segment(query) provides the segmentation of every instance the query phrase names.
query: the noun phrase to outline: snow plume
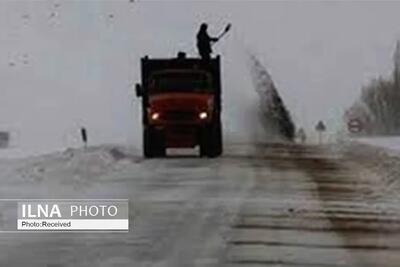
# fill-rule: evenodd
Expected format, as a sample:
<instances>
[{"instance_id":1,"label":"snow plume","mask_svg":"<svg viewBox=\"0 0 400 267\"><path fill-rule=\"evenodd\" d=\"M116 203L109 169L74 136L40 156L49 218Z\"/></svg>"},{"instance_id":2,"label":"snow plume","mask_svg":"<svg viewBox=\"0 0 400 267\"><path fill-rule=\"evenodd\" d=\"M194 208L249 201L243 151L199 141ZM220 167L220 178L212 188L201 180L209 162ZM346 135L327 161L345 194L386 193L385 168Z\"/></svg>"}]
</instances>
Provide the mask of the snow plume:
<instances>
[{"instance_id":1,"label":"snow plume","mask_svg":"<svg viewBox=\"0 0 400 267\"><path fill-rule=\"evenodd\" d=\"M270 75L266 69L254 55L250 55L250 65L252 80L256 91L259 97L259 118L269 140L280 139L278 140L292 141L295 136L295 126L292 120L291 116L278 92Z\"/></svg>"}]
</instances>

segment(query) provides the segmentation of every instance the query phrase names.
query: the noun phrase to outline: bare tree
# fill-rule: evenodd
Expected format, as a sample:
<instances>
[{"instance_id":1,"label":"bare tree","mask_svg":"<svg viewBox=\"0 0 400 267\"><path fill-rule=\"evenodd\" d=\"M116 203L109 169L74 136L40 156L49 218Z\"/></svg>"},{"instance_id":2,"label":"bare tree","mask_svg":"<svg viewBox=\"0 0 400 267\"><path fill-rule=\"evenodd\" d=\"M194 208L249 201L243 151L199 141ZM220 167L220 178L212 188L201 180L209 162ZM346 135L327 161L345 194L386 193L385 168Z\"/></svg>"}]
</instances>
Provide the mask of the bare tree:
<instances>
[{"instance_id":1,"label":"bare tree","mask_svg":"<svg viewBox=\"0 0 400 267\"><path fill-rule=\"evenodd\" d=\"M378 79L374 79L367 85L362 88L360 99L353 104L345 113L345 119L349 119L356 116L364 122L368 129L365 133L368 134L400 134L400 43L398 40L393 57L394 65L393 76L388 78L379 77Z\"/></svg>"}]
</instances>

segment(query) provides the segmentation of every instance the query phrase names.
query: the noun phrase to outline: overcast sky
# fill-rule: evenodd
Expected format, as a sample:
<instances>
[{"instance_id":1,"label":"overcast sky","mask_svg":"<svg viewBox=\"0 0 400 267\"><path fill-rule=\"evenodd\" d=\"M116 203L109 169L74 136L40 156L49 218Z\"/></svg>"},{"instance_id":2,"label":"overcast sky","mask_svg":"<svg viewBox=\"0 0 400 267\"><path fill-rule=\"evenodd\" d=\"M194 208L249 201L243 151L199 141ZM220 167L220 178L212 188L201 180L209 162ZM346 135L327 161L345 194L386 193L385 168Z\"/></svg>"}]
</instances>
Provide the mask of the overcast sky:
<instances>
[{"instance_id":1,"label":"overcast sky","mask_svg":"<svg viewBox=\"0 0 400 267\"><path fill-rule=\"evenodd\" d=\"M215 51L223 55L224 111L224 122L227 134L243 133L250 125L244 122L254 106L255 96L249 78L246 53L255 53L268 69L298 125L312 129L318 119L324 119L332 131L338 127L343 110L355 100L362 84L379 75L389 75L392 65L392 58L395 41L400 38L400 2L377 2L259 1L207 1L201 2L181 1L137 1L132 4L129 0L112 1L0 1L0 94L0 130L11 130L14 138L13 145L23 150L46 152L77 144L77 129L82 125L87 126L92 143L128 143L141 147L141 126L139 122L139 102L134 98L132 85L139 80L139 58L146 54L159 57L174 56L179 49L195 55L195 34L200 23L206 20L210 25L209 34L218 34L228 22L233 24L232 32L216 46Z\"/></svg>"}]
</instances>

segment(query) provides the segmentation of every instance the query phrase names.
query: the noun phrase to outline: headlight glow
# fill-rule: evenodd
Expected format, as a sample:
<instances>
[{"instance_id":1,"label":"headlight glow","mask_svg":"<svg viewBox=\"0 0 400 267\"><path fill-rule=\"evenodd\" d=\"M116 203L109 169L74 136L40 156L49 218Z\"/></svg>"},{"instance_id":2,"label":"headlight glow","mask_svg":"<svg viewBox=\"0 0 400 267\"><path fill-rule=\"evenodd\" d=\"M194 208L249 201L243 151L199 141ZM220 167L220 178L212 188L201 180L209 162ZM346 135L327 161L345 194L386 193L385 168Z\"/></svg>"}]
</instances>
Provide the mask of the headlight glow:
<instances>
[{"instance_id":1,"label":"headlight glow","mask_svg":"<svg viewBox=\"0 0 400 267\"><path fill-rule=\"evenodd\" d=\"M152 114L151 117L152 120L158 120L160 116L160 114L156 112Z\"/></svg>"},{"instance_id":2,"label":"headlight glow","mask_svg":"<svg viewBox=\"0 0 400 267\"><path fill-rule=\"evenodd\" d=\"M203 120L207 118L208 116L207 112L200 112L199 114L199 118Z\"/></svg>"}]
</instances>

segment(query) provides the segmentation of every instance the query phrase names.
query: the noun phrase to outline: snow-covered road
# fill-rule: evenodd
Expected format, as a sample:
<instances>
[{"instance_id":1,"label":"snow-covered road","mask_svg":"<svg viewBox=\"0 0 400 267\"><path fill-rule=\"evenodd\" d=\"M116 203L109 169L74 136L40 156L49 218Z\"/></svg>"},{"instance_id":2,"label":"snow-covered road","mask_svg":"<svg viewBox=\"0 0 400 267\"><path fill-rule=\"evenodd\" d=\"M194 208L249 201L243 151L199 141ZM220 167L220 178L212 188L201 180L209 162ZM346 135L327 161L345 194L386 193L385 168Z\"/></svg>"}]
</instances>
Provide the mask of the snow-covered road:
<instances>
[{"instance_id":1,"label":"snow-covered road","mask_svg":"<svg viewBox=\"0 0 400 267\"><path fill-rule=\"evenodd\" d=\"M185 156L151 160L143 160L137 151L115 146L104 146L80 150L70 150L51 155L21 160L0 160L0 198L128 198L130 202L130 233L0 233L0 266L43 266L54 267L77 266L302 266L352 266L373 267L398 266L400 258L400 207L396 190L386 191L384 175L379 170L366 164L364 158L355 155L353 150L333 150L329 147L319 147L277 144L263 145L230 144L227 148L223 157L215 159L203 159ZM11 215L2 211L1 218L3 224Z\"/></svg>"}]
</instances>

